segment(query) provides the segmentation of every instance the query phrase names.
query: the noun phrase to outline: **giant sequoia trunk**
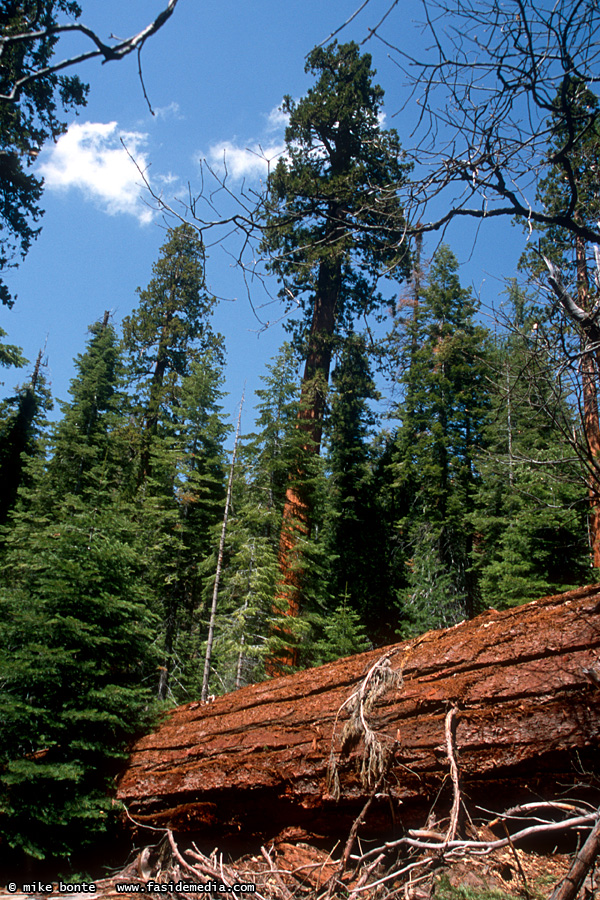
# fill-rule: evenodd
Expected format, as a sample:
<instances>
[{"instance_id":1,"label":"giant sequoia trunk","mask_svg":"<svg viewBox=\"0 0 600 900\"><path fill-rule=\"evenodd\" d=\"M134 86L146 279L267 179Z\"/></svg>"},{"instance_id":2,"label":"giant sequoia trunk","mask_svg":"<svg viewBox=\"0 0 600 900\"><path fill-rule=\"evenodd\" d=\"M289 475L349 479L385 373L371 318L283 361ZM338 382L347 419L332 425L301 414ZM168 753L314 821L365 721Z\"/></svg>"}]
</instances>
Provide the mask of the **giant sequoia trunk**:
<instances>
[{"instance_id":1,"label":"giant sequoia trunk","mask_svg":"<svg viewBox=\"0 0 600 900\"><path fill-rule=\"evenodd\" d=\"M402 673L403 679L378 696L364 689L366 721L382 747L395 753L384 789L380 788L364 828L373 832L421 823L438 796L442 806L452 798L444 723L449 709L455 705L455 746L463 790L474 804L500 808L522 796L553 797L583 779L589 782L600 767L596 756L600 735L600 672L595 669L600 653L600 584L534 602L505 612L489 611L472 620L386 649L371 651L317 668L250 686L206 704L195 702L172 711L155 731L138 742L117 791L135 821L211 836L267 839L294 825L313 835L342 836L372 791L357 772L364 757L364 740L342 732L353 704L344 704L383 655L388 672ZM337 800L326 780L332 750L341 788ZM369 713L369 697L375 701Z\"/></svg>"},{"instance_id":2,"label":"giant sequoia trunk","mask_svg":"<svg viewBox=\"0 0 600 900\"><path fill-rule=\"evenodd\" d=\"M308 342L307 355L301 388L301 399L297 426L307 438L303 449L306 453L318 455L320 451L336 319L336 310L341 284L341 262L322 262L319 267L318 281ZM300 614L302 594L302 563L298 551L298 534L309 534L311 526L311 507L302 490L302 472L292 472L286 493L279 547L279 562L281 573L277 606L284 607L284 616L295 618ZM277 631L283 639L285 649L266 661L268 675L275 676L298 664L298 652L294 645L284 619Z\"/></svg>"}]
</instances>

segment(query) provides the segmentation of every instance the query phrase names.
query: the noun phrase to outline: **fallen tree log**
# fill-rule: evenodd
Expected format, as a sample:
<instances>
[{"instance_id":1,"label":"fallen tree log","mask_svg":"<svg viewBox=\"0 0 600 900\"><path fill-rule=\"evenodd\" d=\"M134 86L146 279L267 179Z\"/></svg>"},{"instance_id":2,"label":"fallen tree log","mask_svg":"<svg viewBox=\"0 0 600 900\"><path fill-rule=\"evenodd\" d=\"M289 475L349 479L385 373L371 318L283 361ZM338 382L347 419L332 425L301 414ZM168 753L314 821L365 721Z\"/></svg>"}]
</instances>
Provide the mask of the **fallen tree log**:
<instances>
[{"instance_id":1,"label":"fallen tree log","mask_svg":"<svg viewBox=\"0 0 600 900\"><path fill-rule=\"evenodd\" d=\"M600 585L594 585L501 612L492 610L452 628L430 632L420 638L244 688L206 704L194 702L170 712L156 731L137 742L117 789L131 822L221 838L269 839L275 836L339 835L348 829L373 791L376 765L369 784L366 745L370 739L389 769L384 786L374 798L365 827L376 833L400 819L404 828L418 826L437 797L449 810L453 795L445 720L454 706L454 744L462 791L473 802L500 809L522 796L550 799L584 781L588 787L600 765L596 757L600 733ZM328 779L332 761L339 780L339 797ZM362 714L366 728L346 726L353 716L358 723ZM378 679L385 669L387 684Z\"/></svg>"}]
</instances>

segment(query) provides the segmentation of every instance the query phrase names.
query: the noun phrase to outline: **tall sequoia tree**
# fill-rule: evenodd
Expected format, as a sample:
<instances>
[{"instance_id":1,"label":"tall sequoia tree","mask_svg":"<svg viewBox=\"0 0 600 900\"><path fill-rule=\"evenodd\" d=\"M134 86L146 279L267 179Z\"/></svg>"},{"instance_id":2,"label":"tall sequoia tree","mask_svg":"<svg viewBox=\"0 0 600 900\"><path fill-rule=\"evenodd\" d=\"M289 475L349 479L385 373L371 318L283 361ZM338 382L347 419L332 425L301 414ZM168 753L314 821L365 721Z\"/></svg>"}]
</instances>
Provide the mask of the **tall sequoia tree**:
<instances>
[{"instance_id":1,"label":"tall sequoia tree","mask_svg":"<svg viewBox=\"0 0 600 900\"><path fill-rule=\"evenodd\" d=\"M327 48L316 47L307 58L306 71L316 75L316 83L299 102L285 96L282 109L290 117L286 133L286 151L269 180L269 198L263 250L270 255L269 267L281 283L280 296L289 310L299 308L302 314L294 333L304 361L299 419L308 453L319 453L332 352L354 319L380 310L384 302L378 286L384 275L393 274L396 278L407 271L409 254L403 239L403 213L398 191L407 175L397 132L381 128L382 88L375 84L370 54L361 55L355 43L339 45L335 42ZM288 490L281 549L281 562L285 580L290 570L295 538L285 523L300 522L300 531L309 529L310 513L307 503L298 491ZM298 610L298 597L289 605L292 613Z\"/></svg>"}]
</instances>

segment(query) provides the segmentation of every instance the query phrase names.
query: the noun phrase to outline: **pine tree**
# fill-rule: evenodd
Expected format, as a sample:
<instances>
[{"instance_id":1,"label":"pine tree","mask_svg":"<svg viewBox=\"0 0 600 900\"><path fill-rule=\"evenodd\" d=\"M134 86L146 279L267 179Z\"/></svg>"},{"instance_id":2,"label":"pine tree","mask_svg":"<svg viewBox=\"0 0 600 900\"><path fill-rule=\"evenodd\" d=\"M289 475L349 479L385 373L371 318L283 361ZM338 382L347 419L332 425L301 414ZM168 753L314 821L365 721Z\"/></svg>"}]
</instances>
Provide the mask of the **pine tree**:
<instances>
[{"instance_id":1,"label":"pine tree","mask_svg":"<svg viewBox=\"0 0 600 900\"><path fill-rule=\"evenodd\" d=\"M411 507L398 525L410 550L409 586L402 596L406 610L420 606L418 619L422 624L430 615L432 624L439 624L439 613L430 604L433 597L440 609L445 609L444 620L449 621L448 609L454 607L453 616L472 615L476 605L476 589L469 572L474 534L467 524L473 508L477 475L474 457L482 446L487 407L485 375L486 331L473 321L477 307L470 291L461 287L458 276L458 263L448 247L442 244L432 262L428 284L412 322L408 325L407 362L403 378L405 397L397 412L403 423L397 435L394 464L397 488L411 495Z\"/></svg>"},{"instance_id":2,"label":"pine tree","mask_svg":"<svg viewBox=\"0 0 600 900\"><path fill-rule=\"evenodd\" d=\"M293 646L295 661L283 663L286 667L311 662L314 642L322 631L322 615L328 607L325 602L326 582L322 541L306 532L303 522L288 521L285 526L292 531L298 567L302 572L305 607L300 617L288 617L289 596L281 584L280 551L282 524L287 492L290 486L290 473L303 472L303 489L316 496L311 500L318 524L323 520L322 506L326 496L320 460L304 450L305 438L298 426L299 391L297 381L298 358L291 347L286 343L263 376L264 388L257 391L258 402L257 431L246 438L240 449L226 543L219 601L220 612L215 641L216 690L224 685L235 686L264 677L272 659L288 659Z\"/></svg>"},{"instance_id":3,"label":"pine tree","mask_svg":"<svg viewBox=\"0 0 600 900\"><path fill-rule=\"evenodd\" d=\"M5 524L9 514L15 504L20 486L26 484L27 460L42 453L42 434L46 423L45 414L52 409L52 399L46 383L42 369L42 354L40 350L30 380L19 388L15 396L4 401L0 407L0 526Z\"/></svg>"},{"instance_id":4,"label":"pine tree","mask_svg":"<svg viewBox=\"0 0 600 900\"><path fill-rule=\"evenodd\" d=\"M543 233L536 249L523 254L520 264L536 277L550 270L550 284L558 299L553 326L555 345L562 354L561 366L572 370L581 400L581 437L573 443L587 480L590 510L588 521L593 566L600 567L600 483L597 476L597 466L600 455L600 419L598 393L600 374L600 330L595 322L599 297L597 249L587 246L584 239L559 226L535 227ZM597 97L578 76L568 75L552 104L552 115L548 123L550 134L548 175L538 185L537 196L549 214L554 215L568 207L573 220L579 224L595 224L600 216L600 204L597 181L597 162L600 140Z\"/></svg>"},{"instance_id":5,"label":"pine tree","mask_svg":"<svg viewBox=\"0 0 600 900\"><path fill-rule=\"evenodd\" d=\"M233 494L228 526L226 533L211 662L210 693L220 693L265 679L265 658L270 651L273 622L273 604L280 575L277 548L271 537L272 513L266 505L261 504L260 493L253 488L248 454L243 454L245 458L237 463L234 471ZM205 568L210 574L207 586L212 590L216 565L216 551L207 559ZM203 675L199 669L196 676L197 692Z\"/></svg>"},{"instance_id":6,"label":"pine tree","mask_svg":"<svg viewBox=\"0 0 600 900\"><path fill-rule=\"evenodd\" d=\"M127 457L113 418L118 415L113 405L118 373L115 334L107 324L93 327L87 351L76 362L77 374L71 385L71 403L63 404L63 417L53 431L50 461L33 460L30 485L22 490L7 533L0 599L0 609L5 625L0 640L1 730L0 781L0 824L6 855L65 859L104 830L116 815L108 793L130 737L147 721L150 696L148 680L157 666L153 648L155 621L147 606L144 577L149 560L129 502L122 495Z\"/></svg>"},{"instance_id":7,"label":"pine tree","mask_svg":"<svg viewBox=\"0 0 600 900\"><path fill-rule=\"evenodd\" d=\"M314 650L314 663L318 665L344 657L371 649L371 644L365 633L365 626L361 623L360 616L349 604L348 597L344 595L340 603L326 618L324 624L324 637L316 643Z\"/></svg>"},{"instance_id":8,"label":"pine tree","mask_svg":"<svg viewBox=\"0 0 600 900\"><path fill-rule=\"evenodd\" d=\"M153 267L153 277L146 289L138 289L139 308L123 321L124 345L128 355L128 377L134 394L140 425L140 436L138 486L150 475L149 464L153 437L158 433L160 421L175 417L180 398L182 379L190 374L192 365L210 347L217 347L209 322L215 300L206 293L204 285L204 251L202 243L194 229L186 224L169 231L158 260Z\"/></svg>"},{"instance_id":9,"label":"pine tree","mask_svg":"<svg viewBox=\"0 0 600 900\"><path fill-rule=\"evenodd\" d=\"M483 604L497 607L568 589L589 579L586 569L585 489L583 478L569 446L555 424L558 419L572 432L574 419L554 375L550 357L546 357L538 333L540 329L540 309L513 283L509 288L509 308L508 327L497 336L494 351L488 355L491 408L485 431L485 448L477 462L481 476L472 520L477 533L473 557Z\"/></svg>"},{"instance_id":10,"label":"pine tree","mask_svg":"<svg viewBox=\"0 0 600 900\"><path fill-rule=\"evenodd\" d=\"M327 553L329 557L329 591L336 601L357 612L372 638L383 633L387 619L395 617L387 596L386 542L380 508L378 503L376 474L377 458L373 442L376 417L371 404L380 398L371 373L365 338L353 333L345 343L338 364L333 372L326 442L328 451L326 459L329 489L327 515L325 524Z\"/></svg>"},{"instance_id":11,"label":"pine tree","mask_svg":"<svg viewBox=\"0 0 600 900\"><path fill-rule=\"evenodd\" d=\"M18 368L23 367L28 361L22 356L22 350L18 346L0 342L0 366L5 367L9 367L14 366ZM0 328L0 338L4 338L8 335L4 330Z\"/></svg>"},{"instance_id":12,"label":"pine tree","mask_svg":"<svg viewBox=\"0 0 600 900\"><path fill-rule=\"evenodd\" d=\"M116 430L124 416L125 398L120 388L123 375L123 361L118 339L114 328L109 321L109 313L105 312L103 319L89 327L90 338L85 353L75 359L77 375L70 386L70 401L61 404L62 418L54 429L50 445L50 458L48 469L53 494L85 495L87 488L88 473L94 471L103 460L116 458L109 447L117 438ZM119 474L124 474L123 459L117 462Z\"/></svg>"},{"instance_id":13,"label":"pine tree","mask_svg":"<svg viewBox=\"0 0 600 900\"><path fill-rule=\"evenodd\" d=\"M222 396L223 339L211 331L210 318L215 301L204 290L204 256L202 244L193 228L183 225L169 232L147 289L139 290L139 308L124 321L124 345L128 356L127 375L132 396L132 420L129 436L136 473L130 492L138 507L139 526L152 553L148 574L148 590L163 621L159 643L163 657L158 684L158 697L180 699L186 698L188 661L197 650L198 633L193 634L203 603L205 585L200 566L210 551L209 543L213 524L221 517L224 494L223 444L228 428L223 424L219 402Z\"/></svg>"}]
</instances>

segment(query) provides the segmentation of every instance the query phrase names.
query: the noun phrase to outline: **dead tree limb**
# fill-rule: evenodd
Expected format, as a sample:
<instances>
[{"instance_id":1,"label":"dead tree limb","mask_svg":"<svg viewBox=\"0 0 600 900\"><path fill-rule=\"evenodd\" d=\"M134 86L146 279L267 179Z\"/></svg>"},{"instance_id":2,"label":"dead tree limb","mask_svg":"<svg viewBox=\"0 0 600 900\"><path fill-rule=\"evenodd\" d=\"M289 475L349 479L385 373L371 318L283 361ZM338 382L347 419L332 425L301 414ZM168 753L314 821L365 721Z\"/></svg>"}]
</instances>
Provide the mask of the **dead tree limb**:
<instances>
[{"instance_id":1,"label":"dead tree limb","mask_svg":"<svg viewBox=\"0 0 600 900\"><path fill-rule=\"evenodd\" d=\"M174 12L178 0L169 0L167 6L157 15L153 21L131 37L111 45L106 43L90 28L79 22L52 25L47 28L0 36L0 60L4 51L13 44L22 43L35 43L56 35L71 33L80 33L92 43L95 48L29 72L14 81L9 91L0 95L0 102L17 103L23 90L31 82L45 78L94 58L100 57L103 63L120 60L134 51L139 51L150 37L160 30Z\"/></svg>"},{"instance_id":2,"label":"dead tree limb","mask_svg":"<svg viewBox=\"0 0 600 900\"><path fill-rule=\"evenodd\" d=\"M596 823L590 834L577 855L569 872L563 881L556 887L549 900L575 900L587 876L597 859L600 852L600 817L597 817Z\"/></svg>"}]
</instances>

